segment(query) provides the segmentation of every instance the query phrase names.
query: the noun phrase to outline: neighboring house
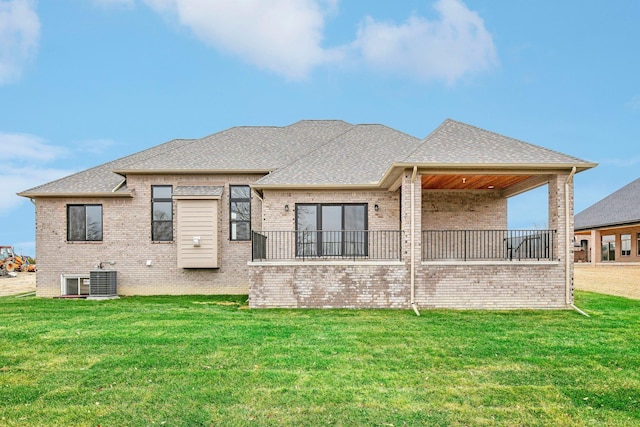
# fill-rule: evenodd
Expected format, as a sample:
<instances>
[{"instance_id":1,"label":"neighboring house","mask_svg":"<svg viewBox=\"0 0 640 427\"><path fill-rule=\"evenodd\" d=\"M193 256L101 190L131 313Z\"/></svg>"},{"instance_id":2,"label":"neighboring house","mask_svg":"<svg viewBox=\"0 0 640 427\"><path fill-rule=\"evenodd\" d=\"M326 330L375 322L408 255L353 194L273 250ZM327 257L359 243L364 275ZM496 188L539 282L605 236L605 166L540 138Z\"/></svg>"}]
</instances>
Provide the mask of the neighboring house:
<instances>
[{"instance_id":1,"label":"neighboring house","mask_svg":"<svg viewBox=\"0 0 640 427\"><path fill-rule=\"evenodd\" d=\"M578 251L576 253L576 260L594 263L615 262L621 263L640 262L640 178L632 182L618 190L581 212L575 216L575 240Z\"/></svg>"},{"instance_id":2,"label":"neighboring house","mask_svg":"<svg viewBox=\"0 0 640 427\"><path fill-rule=\"evenodd\" d=\"M303 121L284 127L236 127L200 139L172 141L20 193L36 202L37 295L49 297L89 293L88 274L100 265L116 272L119 295L182 294L249 294L249 307L522 308L564 308L572 304L573 174L595 166L589 162L448 119L423 140L381 125L354 125L341 121ZM507 198L547 184L548 190L549 230L507 230Z\"/></svg>"}]
</instances>

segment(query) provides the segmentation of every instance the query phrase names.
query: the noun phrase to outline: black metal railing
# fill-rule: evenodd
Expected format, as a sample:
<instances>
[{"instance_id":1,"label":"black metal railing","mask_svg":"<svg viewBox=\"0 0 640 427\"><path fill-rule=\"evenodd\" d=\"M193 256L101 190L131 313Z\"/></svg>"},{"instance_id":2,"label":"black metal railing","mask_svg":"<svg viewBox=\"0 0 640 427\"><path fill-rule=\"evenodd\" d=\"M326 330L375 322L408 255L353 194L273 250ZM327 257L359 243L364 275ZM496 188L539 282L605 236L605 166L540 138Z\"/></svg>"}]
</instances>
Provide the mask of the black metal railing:
<instances>
[{"instance_id":1,"label":"black metal railing","mask_svg":"<svg viewBox=\"0 0 640 427\"><path fill-rule=\"evenodd\" d=\"M476 260L555 260L556 230L430 230L422 232L422 261L447 260L465 261Z\"/></svg>"},{"instance_id":2,"label":"black metal railing","mask_svg":"<svg viewBox=\"0 0 640 427\"><path fill-rule=\"evenodd\" d=\"M252 260L291 260L326 259L401 260L401 230L353 230L331 231L305 230L303 231L252 231Z\"/></svg>"}]
</instances>

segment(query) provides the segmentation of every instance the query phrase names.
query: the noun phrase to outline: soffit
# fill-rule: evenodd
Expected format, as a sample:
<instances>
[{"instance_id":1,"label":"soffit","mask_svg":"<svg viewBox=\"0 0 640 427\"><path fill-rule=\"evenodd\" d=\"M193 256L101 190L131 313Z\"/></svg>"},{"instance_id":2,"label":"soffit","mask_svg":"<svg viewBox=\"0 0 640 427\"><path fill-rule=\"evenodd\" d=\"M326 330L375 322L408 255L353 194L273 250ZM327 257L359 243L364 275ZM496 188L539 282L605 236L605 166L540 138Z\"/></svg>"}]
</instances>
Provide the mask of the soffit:
<instances>
[{"instance_id":1,"label":"soffit","mask_svg":"<svg viewBox=\"0 0 640 427\"><path fill-rule=\"evenodd\" d=\"M531 175L478 175L457 174L453 175L422 175L422 189L429 189L466 190L479 190L483 189L496 190L502 190L531 178Z\"/></svg>"}]
</instances>

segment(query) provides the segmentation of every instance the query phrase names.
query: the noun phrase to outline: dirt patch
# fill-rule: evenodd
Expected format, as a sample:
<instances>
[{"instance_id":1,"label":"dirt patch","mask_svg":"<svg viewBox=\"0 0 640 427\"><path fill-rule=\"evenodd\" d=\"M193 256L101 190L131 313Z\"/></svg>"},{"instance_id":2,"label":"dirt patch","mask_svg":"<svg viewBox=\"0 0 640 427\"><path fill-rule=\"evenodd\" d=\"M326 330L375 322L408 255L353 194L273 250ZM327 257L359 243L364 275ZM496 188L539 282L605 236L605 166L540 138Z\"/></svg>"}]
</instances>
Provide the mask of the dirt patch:
<instances>
[{"instance_id":1,"label":"dirt patch","mask_svg":"<svg viewBox=\"0 0 640 427\"><path fill-rule=\"evenodd\" d=\"M23 272L19 273L18 272L16 277L4 276L0 276L0 296L7 296L36 291L36 273Z\"/></svg>"},{"instance_id":2,"label":"dirt patch","mask_svg":"<svg viewBox=\"0 0 640 427\"><path fill-rule=\"evenodd\" d=\"M580 264L575 264L574 273L574 285L576 289L619 296L636 299L640 299L640 265L601 265L594 267L590 265Z\"/></svg>"}]
</instances>

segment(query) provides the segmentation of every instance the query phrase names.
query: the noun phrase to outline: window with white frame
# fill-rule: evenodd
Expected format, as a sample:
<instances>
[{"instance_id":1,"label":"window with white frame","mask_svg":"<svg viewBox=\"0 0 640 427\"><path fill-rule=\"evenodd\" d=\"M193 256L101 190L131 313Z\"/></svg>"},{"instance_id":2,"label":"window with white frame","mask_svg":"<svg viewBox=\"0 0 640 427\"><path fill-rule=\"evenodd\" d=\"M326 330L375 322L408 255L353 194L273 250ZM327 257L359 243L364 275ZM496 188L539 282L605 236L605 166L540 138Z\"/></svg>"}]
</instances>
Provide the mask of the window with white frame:
<instances>
[{"instance_id":1,"label":"window with white frame","mask_svg":"<svg viewBox=\"0 0 640 427\"><path fill-rule=\"evenodd\" d=\"M631 234L622 234L621 237L621 256L630 256L631 254Z\"/></svg>"},{"instance_id":2,"label":"window with white frame","mask_svg":"<svg viewBox=\"0 0 640 427\"><path fill-rule=\"evenodd\" d=\"M64 296L88 296L90 293L90 280L88 275L63 275L61 281L61 294Z\"/></svg>"}]
</instances>

